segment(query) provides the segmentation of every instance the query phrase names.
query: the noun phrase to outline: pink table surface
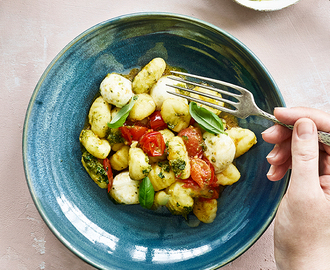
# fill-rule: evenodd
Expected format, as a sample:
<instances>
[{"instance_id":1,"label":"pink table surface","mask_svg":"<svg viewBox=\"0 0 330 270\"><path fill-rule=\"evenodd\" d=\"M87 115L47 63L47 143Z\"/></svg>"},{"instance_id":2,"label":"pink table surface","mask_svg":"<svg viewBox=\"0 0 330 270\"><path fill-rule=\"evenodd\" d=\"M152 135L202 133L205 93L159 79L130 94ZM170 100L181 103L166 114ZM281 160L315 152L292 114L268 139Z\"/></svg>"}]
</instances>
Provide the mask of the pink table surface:
<instances>
[{"instance_id":1,"label":"pink table surface","mask_svg":"<svg viewBox=\"0 0 330 270\"><path fill-rule=\"evenodd\" d=\"M0 163L1 172L0 205L0 269L94 269L67 249L51 232L41 218L30 196L23 169L21 144L24 118L28 103L38 80L49 63L64 46L83 31L98 23L117 16L129 13L152 11L173 12L198 18L213 24L232 34L251 49L269 70L280 88L287 106L310 106L330 112L330 0L302 0L293 6L274 12L261 12L250 10L235 3L231 0L122 0L118 1L104 0L59 0L55 1L47 0L0 0L0 113L1 121L0 136L1 140ZM249 250L236 260L221 269L227 270L272 270L276 269L273 253L273 224Z\"/></svg>"}]
</instances>

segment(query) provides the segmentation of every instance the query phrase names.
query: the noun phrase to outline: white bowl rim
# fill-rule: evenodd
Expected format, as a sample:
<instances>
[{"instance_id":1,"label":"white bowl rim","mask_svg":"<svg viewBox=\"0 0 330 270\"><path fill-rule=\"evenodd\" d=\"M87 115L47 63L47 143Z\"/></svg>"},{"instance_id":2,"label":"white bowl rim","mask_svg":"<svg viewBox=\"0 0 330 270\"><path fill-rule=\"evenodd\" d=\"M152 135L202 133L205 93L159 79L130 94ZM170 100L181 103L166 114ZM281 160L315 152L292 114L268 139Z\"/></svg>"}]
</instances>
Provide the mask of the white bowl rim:
<instances>
[{"instance_id":1,"label":"white bowl rim","mask_svg":"<svg viewBox=\"0 0 330 270\"><path fill-rule=\"evenodd\" d=\"M294 4L298 2L300 0L233 0L237 3L244 6L255 10L262 11L273 11L280 10L284 8Z\"/></svg>"}]
</instances>

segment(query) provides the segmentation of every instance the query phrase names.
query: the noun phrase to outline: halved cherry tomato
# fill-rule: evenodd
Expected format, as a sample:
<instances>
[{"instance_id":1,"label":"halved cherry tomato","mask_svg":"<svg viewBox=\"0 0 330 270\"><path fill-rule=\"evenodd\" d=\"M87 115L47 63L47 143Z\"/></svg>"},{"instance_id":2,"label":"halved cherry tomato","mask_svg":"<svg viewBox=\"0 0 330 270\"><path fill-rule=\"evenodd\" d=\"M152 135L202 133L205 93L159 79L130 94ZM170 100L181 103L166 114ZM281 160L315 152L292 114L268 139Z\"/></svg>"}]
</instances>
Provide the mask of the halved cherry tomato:
<instances>
[{"instance_id":1,"label":"halved cherry tomato","mask_svg":"<svg viewBox=\"0 0 330 270\"><path fill-rule=\"evenodd\" d=\"M113 182L113 175L110 163L110 160L107 158L103 160L103 166L106 172L107 172L108 182L109 182L108 185L108 193L110 192Z\"/></svg>"},{"instance_id":2,"label":"halved cherry tomato","mask_svg":"<svg viewBox=\"0 0 330 270\"><path fill-rule=\"evenodd\" d=\"M206 186L210 184L212 179L212 172L210 166L203 160L199 158L195 157L190 160L191 168L191 177L202 189Z\"/></svg>"},{"instance_id":3,"label":"halved cherry tomato","mask_svg":"<svg viewBox=\"0 0 330 270\"><path fill-rule=\"evenodd\" d=\"M215 170L213 165L204 155L202 159L207 163L207 165L210 167L211 171L211 179L209 185L212 186L218 186L216 182L217 182L217 180L215 174Z\"/></svg>"},{"instance_id":4,"label":"halved cherry tomato","mask_svg":"<svg viewBox=\"0 0 330 270\"><path fill-rule=\"evenodd\" d=\"M165 150L165 142L163 137L161 133L157 131L151 131L153 132L148 132L143 135L139 142L143 151L149 156L162 156Z\"/></svg>"},{"instance_id":5,"label":"halved cherry tomato","mask_svg":"<svg viewBox=\"0 0 330 270\"><path fill-rule=\"evenodd\" d=\"M208 191L207 193L209 197L208 198L200 197L198 198L203 198L202 200L218 199L220 194L220 189L222 189L218 186L205 186L204 189ZM203 193L202 188L190 177L187 179L180 179L180 181L184 183L183 186L185 188L190 188L198 192ZM209 195L212 194L212 196Z\"/></svg>"},{"instance_id":6,"label":"halved cherry tomato","mask_svg":"<svg viewBox=\"0 0 330 270\"><path fill-rule=\"evenodd\" d=\"M186 188L191 188L195 190L201 190L200 186L190 177L186 179L180 179L180 181L184 182L184 183L183 187Z\"/></svg>"},{"instance_id":7,"label":"halved cherry tomato","mask_svg":"<svg viewBox=\"0 0 330 270\"><path fill-rule=\"evenodd\" d=\"M135 125L133 126L125 126L119 127L119 129L121 132L124 139L130 144L133 142L131 141L139 141L140 138L149 130L148 128L144 126Z\"/></svg>"},{"instance_id":8,"label":"halved cherry tomato","mask_svg":"<svg viewBox=\"0 0 330 270\"><path fill-rule=\"evenodd\" d=\"M200 129L192 126L187 127L189 128L184 129L178 133L178 136L182 137L183 140L185 144L189 157L194 157L196 156L201 158L203 155L203 145L204 141Z\"/></svg>"},{"instance_id":9,"label":"halved cherry tomato","mask_svg":"<svg viewBox=\"0 0 330 270\"><path fill-rule=\"evenodd\" d=\"M158 130L166 129L168 127L166 123L164 121L161 115L161 113L160 111L156 111L151 115L149 116L150 124L150 126L152 129L157 131Z\"/></svg>"}]
</instances>

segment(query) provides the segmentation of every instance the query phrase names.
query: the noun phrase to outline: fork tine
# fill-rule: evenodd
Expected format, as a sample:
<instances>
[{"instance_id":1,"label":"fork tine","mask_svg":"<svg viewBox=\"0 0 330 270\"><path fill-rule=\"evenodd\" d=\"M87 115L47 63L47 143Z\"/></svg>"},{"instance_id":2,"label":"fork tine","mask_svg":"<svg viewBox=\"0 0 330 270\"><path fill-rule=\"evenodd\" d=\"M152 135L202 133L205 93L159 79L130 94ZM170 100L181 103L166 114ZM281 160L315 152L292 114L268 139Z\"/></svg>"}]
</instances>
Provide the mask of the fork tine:
<instances>
[{"instance_id":1,"label":"fork tine","mask_svg":"<svg viewBox=\"0 0 330 270\"><path fill-rule=\"evenodd\" d=\"M185 83L196 86L211 90L216 92L222 94L236 98L238 98L242 96L238 94L237 94L221 89L216 88L211 86L205 85L195 82L190 81L179 77L169 76L170 79L180 82ZM229 84L229 83L218 81L217 83L222 85L226 86L228 86L223 83ZM197 78L204 78L199 76L193 75L190 77ZM178 73L183 75L187 73L181 73L182 72ZM174 71L172 71L170 72L174 73ZM179 72L175 72L176 74ZM235 88L235 89L239 91L239 90ZM210 82L210 79L209 80Z\"/></svg>"},{"instance_id":2,"label":"fork tine","mask_svg":"<svg viewBox=\"0 0 330 270\"><path fill-rule=\"evenodd\" d=\"M197 103L203 104L221 111L226 112L235 116L235 114L239 111L235 110L219 105L215 104L202 100L192 97L178 93L169 91L167 91L167 92L176 96L184 98ZM178 87L170 85L166 85L174 88L178 88ZM186 88L182 88L186 91L188 90Z\"/></svg>"},{"instance_id":3,"label":"fork tine","mask_svg":"<svg viewBox=\"0 0 330 270\"><path fill-rule=\"evenodd\" d=\"M235 107L238 103L227 99L221 98L223 97L216 96L206 93L183 87L174 85L168 85L167 83L167 86L172 87L172 88L182 90L187 92L192 93L209 98L229 104ZM208 89L213 90L215 90L212 88L207 88L203 86L205 85L197 85L197 86ZM210 102L206 102L205 100L206 104L205 105L213 104ZM186 98L186 95L182 95L185 96ZM168 92L171 93L173 92Z\"/></svg>"},{"instance_id":4,"label":"fork tine","mask_svg":"<svg viewBox=\"0 0 330 270\"><path fill-rule=\"evenodd\" d=\"M197 75L195 75L183 72L175 71L171 71L172 74L180 75L192 78L198 79L202 81L206 81L229 87L234 89L242 93L242 92L246 92L246 88L245 90L244 88L234 84L219 80L201 76ZM229 93L229 95L233 95L234 94L226 91L225 90L226 94ZM190 83L192 82L188 81L186 81ZM220 90L219 88L218 90Z\"/></svg>"}]
</instances>

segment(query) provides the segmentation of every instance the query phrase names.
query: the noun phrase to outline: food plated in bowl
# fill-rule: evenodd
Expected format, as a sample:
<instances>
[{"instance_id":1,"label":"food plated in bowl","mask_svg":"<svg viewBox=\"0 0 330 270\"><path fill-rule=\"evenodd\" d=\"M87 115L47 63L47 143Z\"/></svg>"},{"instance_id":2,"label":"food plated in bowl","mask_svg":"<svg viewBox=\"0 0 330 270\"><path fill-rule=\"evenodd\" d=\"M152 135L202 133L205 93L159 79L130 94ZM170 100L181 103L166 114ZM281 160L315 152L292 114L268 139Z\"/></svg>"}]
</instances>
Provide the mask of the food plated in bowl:
<instances>
[{"instance_id":1,"label":"food plated in bowl","mask_svg":"<svg viewBox=\"0 0 330 270\"><path fill-rule=\"evenodd\" d=\"M300 0L234 0L235 2L248 8L260 11L273 11L280 10L284 8L288 7L298 2Z\"/></svg>"},{"instance_id":2,"label":"food plated in bowl","mask_svg":"<svg viewBox=\"0 0 330 270\"><path fill-rule=\"evenodd\" d=\"M48 67L39 81L31 100L26 117L23 140L23 152L26 175L31 194L41 215L54 234L72 251L93 266L103 269L161 269L175 267L182 269L214 269L230 262L250 247L261 235L272 221L281 198L286 190L288 175L282 181L274 183L265 179L268 166L265 158L272 146L263 142L260 133L273 123L253 116L238 122L239 126L253 131L259 141L247 153L236 159L236 165L241 174L240 180L224 189L217 203L218 213L213 222L209 224L202 223L196 227L192 226L194 220L186 220L181 216L172 215L165 207L158 211L152 211L136 205L117 205L107 198L107 189L102 190L94 183L81 162L82 155L79 137L85 126L85 120L107 73L128 74L133 69L139 70L155 58L163 58L170 67L179 67L191 73L220 79L247 87L253 94L257 103L263 110L271 112L274 107L284 105L283 99L270 75L262 64L242 43L215 26L186 16L163 13L144 13L124 16L107 21L93 27L80 35L64 48Z\"/></svg>"},{"instance_id":3,"label":"food plated in bowl","mask_svg":"<svg viewBox=\"0 0 330 270\"><path fill-rule=\"evenodd\" d=\"M170 94L169 90L173 87L177 93L188 92L177 87L187 86L187 83L175 83L175 77L167 75L171 70L163 59L158 57L153 59L146 65L130 80L116 73L109 73L100 84L100 90L89 110L87 124L80 133L79 139L82 145L82 164L90 176L100 188L107 188L108 196L115 203L128 205L139 204L143 207L157 211L164 205L174 215L182 215L187 221L189 213L194 213L198 220L205 223L213 223L217 213L217 200L225 186L231 185L240 179L240 173L234 164L234 159L245 153L257 142L255 134L250 130L239 127L236 119L208 106L194 102L188 103L187 99ZM192 88L197 93L190 95L201 98L208 90L198 86ZM222 101L211 100L210 102L223 105ZM218 98L223 96L218 92Z\"/></svg>"}]
</instances>

